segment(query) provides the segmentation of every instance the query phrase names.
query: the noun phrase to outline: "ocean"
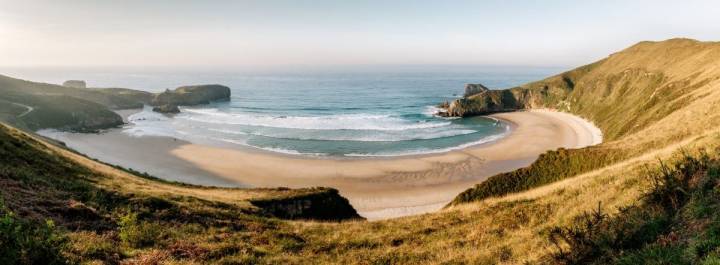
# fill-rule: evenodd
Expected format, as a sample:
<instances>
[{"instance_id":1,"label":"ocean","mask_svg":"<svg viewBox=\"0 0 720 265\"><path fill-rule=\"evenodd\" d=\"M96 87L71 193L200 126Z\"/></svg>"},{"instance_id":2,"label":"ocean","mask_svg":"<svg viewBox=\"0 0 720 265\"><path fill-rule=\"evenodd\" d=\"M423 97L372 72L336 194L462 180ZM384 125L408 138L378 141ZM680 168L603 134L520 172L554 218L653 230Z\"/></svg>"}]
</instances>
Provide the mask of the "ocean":
<instances>
[{"instance_id":1,"label":"ocean","mask_svg":"<svg viewBox=\"0 0 720 265\"><path fill-rule=\"evenodd\" d=\"M126 87L156 92L182 85L216 83L231 87L231 101L183 108L180 114L169 116L153 112L148 108L129 117L130 124L123 128L124 132L133 136L168 136L195 142L205 142L298 155L342 157L377 157L424 154L443 152L498 140L508 133L509 127L504 123L487 117L459 118L444 118L433 115L439 103L461 97L465 83L481 83L493 89L505 88L540 79L560 71L556 68L461 66L384 66L378 67L303 69L280 71L225 71L221 72L154 70L45 69L41 71L27 69L5 70L8 75L36 81L59 83L67 79L80 79L95 87Z\"/></svg>"}]
</instances>

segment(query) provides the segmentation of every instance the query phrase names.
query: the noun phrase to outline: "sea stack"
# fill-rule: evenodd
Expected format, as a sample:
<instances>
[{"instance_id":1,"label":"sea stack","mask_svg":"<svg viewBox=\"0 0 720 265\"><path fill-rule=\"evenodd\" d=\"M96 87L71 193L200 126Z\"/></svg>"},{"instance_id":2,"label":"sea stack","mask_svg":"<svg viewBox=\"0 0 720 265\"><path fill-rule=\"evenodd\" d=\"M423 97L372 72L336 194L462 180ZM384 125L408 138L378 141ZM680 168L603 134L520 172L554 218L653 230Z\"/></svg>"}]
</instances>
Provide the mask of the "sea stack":
<instances>
[{"instance_id":1,"label":"sea stack","mask_svg":"<svg viewBox=\"0 0 720 265\"><path fill-rule=\"evenodd\" d=\"M86 82L82 80L66 80L62 85L66 87L77 88L86 88Z\"/></svg>"}]
</instances>

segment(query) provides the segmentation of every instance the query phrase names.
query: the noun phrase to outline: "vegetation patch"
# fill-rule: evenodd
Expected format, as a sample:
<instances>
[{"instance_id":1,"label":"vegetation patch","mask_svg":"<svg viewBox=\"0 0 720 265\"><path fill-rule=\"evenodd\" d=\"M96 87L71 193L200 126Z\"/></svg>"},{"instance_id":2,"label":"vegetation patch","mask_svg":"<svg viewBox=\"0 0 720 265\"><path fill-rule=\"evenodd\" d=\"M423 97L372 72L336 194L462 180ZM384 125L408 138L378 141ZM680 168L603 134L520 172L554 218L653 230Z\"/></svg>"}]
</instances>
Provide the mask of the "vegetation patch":
<instances>
[{"instance_id":1,"label":"vegetation patch","mask_svg":"<svg viewBox=\"0 0 720 265\"><path fill-rule=\"evenodd\" d=\"M478 201L492 197L497 197L512 193L523 191L551 183L605 166L621 160L625 157L624 152L620 150L601 147L587 147L580 149L565 149L563 148L541 154L536 161L527 167L493 176L458 195L449 205L455 205L474 201Z\"/></svg>"},{"instance_id":2,"label":"vegetation patch","mask_svg":"<svg viewBox=\"0 0 720 265\"><path fill-rule=\"evenodd\" d=\"M569 264L715 264L720 254L720 188L720 161L703 152L698 155L686 154L671 165L661 162L658 170L648 171L650 187L640 203L621 208L616 216L610 216L599 209L579 216L570 226L551 228L546 235L556 251L548 261L552 263Z\"/></svg>"}]
</instances>

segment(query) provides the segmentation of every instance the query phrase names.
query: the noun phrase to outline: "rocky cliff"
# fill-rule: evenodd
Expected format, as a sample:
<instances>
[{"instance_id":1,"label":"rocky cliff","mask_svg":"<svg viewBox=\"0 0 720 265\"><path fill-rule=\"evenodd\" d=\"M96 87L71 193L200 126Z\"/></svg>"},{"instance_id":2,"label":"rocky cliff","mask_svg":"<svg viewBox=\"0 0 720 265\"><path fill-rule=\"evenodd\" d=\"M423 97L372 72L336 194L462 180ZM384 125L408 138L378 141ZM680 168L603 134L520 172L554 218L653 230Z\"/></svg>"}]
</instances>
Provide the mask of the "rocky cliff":
<instances>
[{"instance_id":1,"label":"rocky cliff","mask_svg":"<svg viewBox=\"0 0 720 265\"><path fill-rule=\"evenodd\" d=\"M230 90L228 87L220 85L197 85L195 86L185 86L177 88L174 90L166 90L166 91L156 95L154 99L151 101L151 105L156 106L167 105L186 106L203 104L207 104L213 101L226 101L230 99Z\"/></svg>"},{"instance_id":2,"label":"rocky cliff","mask_svg":"<svg viewBox=\"0 0 720 265\"><path fill-rule=\"evenodd\" d=\"M478 115L483 115L501 112L514 111L520 109L530 108L534 106L542 103L542 92L539 93L531 90L519 88L514 89L500 90L487 90L479 91L467 97L455 100L446 104L440 105L444 110L437 113L441 116L452 117L462 117Z\"/></svg>"},{"instance_id":3,"label":"rocky cliff","mask_svg":"<svg viewBox=\"0 0 720 265\"><path fill-rule=\"evenodd\" d=\"M333 220L362 219L346 198L342 197L336 189L328 188L315 188L307 190L310 192L304 192L296 195L283 197L276 197L265 199L256 199L249 201L267 215L285 219L302 219L325 220Z\"/></svg>"},{"instance_id":4,"label":"rocky cliff","mask_svg":"<svg viewBox=\"0 0 720 265\"><path fill-rule=\"evenodd\" d=\"M465 98L478 94L485 92L489 90L488 88L481 84L466 84L465 87L465 91L463 97Z\"/></svg>"},{"instance_id":5,"label":"rocky cliff","mask_svg":"<svg viewBox=\"0 0 720 265\"><path fill-rule=\"evenodd\" d=\"M564 107L562 101L566 99L573 90L575 86L575 80L583 73L593 65L588 65L544 80L513 88L498 90L490 90L479 84L467 84L465 90L465 97L464 97L439 106L444 109L437 114L442 116L455 117L463 117L479 115L485 115L495 113L542 107L556 108L560 108ZM560 103L560 105L552 105L556 103Z\"/></svg>"}]
</instances>

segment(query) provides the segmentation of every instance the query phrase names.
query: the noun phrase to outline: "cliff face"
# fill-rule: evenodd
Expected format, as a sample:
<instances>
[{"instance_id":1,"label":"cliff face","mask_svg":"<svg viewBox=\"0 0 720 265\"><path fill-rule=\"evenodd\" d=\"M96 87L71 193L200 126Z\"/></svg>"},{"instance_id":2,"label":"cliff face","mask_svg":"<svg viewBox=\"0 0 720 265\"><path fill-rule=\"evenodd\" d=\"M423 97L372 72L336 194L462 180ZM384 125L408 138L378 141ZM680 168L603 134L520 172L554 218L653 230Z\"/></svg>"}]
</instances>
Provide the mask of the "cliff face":
<instances>
[{"instance_id":1,"label":"cliff face","mask_svg":"<svg viewBox=\"0 0 720 265\"><path fill-rule=\"evenodd\" d=\"M466 84L463 98L467 98L471 96L485 92L489 90L488 88L481 84Z\"/></svg>"},{"instance_id":2,"label":"cliff face","mask_svg":"<svg viewBox=\"0 0 720 265\"><path fill-rule=\"evenodd\" d=\"M336 189L328 188L313 188L311 192L303 193L298 195L278 198L260 199L250 200L251 203L261 209L262 213L272 216L285 219L301 219L324 220L333 220L362 219L346 198L340 196Z\"/></svg>"},{"instance_id":3,"label":"cliff face","mask_svg":"<svg viewBox=\"0 0 720 265\"><path fill-rule=\"evenodd\" d=\"M155 96L151 103L152 106L169 105L186 106L203 104L207 104L213 101L226 101L230 99L230 90L228 87L220 85L199 85L195 86L186 86L180 87L172 91L168 90Z\"/></svg>"},{"instance_id":4,"label":"cliff face","mask_svg":"<svg viewBox=\"0 0 720 265\"><path fill-rule=\"evenodd\" d=\"M541 100L542 92L531 91L527 89L517 88L518 89L496 90L487 90L477 93L465 98L455 100L444 106L445 110L438 113L439 115L449 117L461 117L490 114L494 113L512 111L528 108L541 104Z\"/></svg>"}]
</instances>

